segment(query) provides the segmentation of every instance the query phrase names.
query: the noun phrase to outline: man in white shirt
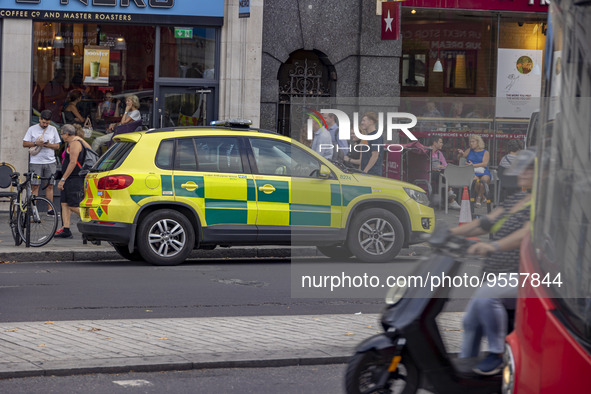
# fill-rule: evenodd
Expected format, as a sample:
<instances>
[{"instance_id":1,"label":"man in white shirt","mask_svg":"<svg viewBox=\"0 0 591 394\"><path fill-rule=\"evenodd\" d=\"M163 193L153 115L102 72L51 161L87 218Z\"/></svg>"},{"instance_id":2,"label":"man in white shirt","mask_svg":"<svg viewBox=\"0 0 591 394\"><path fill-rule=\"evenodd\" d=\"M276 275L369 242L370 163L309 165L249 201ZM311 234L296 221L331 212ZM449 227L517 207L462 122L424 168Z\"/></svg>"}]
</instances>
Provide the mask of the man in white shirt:
<instances>
[{"instance_id":1,"label":"man in white shirt","mask_svg":"<svg viewBox=\"0 0 591 394\"><path fill-rule=\"evenodd\" d=\"M322 156L329 160L331 160L333 156L334 148L332 144L332 140L330 134L325 128L320 126L315 120L312 121L312 127L314 134L312 142L311 149L317 152Z\"/></svg>"},{"instance_id":2,"label":"man in white shirt","mask_svg":"<svg viewBox=\"0 0 591 394\"><path fill-rule=\"evenodd\" d=\"M23 140L23 147L28 148L37 148L38 153L30 152L29 170L41 177L49 177L56 172L56 164L55 152L59 147L61 140L58 132L55 127L50 125L52 114L51 110L45 110L40 113L39 124L29 127ZM40 178L31 180L33 194L38 195L39 189L41 182ZM53 184L50 183L46 189L46 198L53 202ZM47 213L51 215L55 214L52 210Z\"/></svg>"}]
</instances>

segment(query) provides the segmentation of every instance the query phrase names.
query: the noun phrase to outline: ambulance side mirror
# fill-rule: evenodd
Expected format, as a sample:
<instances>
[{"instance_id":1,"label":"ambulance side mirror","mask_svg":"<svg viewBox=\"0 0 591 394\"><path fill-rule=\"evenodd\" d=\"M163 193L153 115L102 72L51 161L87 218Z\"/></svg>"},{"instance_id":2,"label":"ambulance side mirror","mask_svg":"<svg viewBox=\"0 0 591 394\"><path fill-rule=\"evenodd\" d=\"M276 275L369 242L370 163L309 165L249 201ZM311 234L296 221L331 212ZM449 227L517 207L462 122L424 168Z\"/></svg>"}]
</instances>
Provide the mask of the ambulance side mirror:
<instances>
[{"instance_id":1,"label":"ambulance side mirror","mask_svg":"<svg viewBox=\"0 0 591 394\"><path fill-rule=\"evenodd\" d=\"M318 178L323 179L327 179L330 177L331 173L330 169L325 165L322 164L320 167L318 174Z\"/></svg>"}]
</instances>

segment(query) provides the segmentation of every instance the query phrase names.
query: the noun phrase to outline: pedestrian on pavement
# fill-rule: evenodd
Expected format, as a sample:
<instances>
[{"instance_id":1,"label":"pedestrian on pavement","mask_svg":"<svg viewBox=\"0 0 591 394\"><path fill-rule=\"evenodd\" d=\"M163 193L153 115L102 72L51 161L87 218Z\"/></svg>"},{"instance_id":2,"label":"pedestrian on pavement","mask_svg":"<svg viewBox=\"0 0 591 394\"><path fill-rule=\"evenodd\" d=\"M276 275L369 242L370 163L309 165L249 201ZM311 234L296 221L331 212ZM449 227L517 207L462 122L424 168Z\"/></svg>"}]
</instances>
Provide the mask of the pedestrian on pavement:
<instances>
[{"instance_id":1,"label":"pedestrian on pavement","mask_svg":"<svg viewBox=\"0 0 591 394\"><path fill-rule=\"evenodd\" d=\"M347 140L339 138L339 126L336 122L336 115L332 113L327 113L325 119L328 127L328 131L331 137L332 141L333 149L333 153L332 160L342 162L344 159L345 154L349 149L349 145Z\"/></svg>"},{"instance_id":2,"label":"pedestrian on pavement","mask_svg":"<svg viewBox=\"0 0 591 394\"><path fill-rule=\"evenodd\" d=\"M474 368L475 373L486 375L493 375L500 372L503 365L504 341L508 328L508 319L507 310L515 310L518 286L501 286L499 280L501 273L505 278L519 273L520 243L528 233L531 207L531 197L530 190L533 185L535 150L522 150L515 159L510 171L519 177L519 185L529 191L517 193L506 199L503 204L488 215L451 230L452 234L463 236L475 236L489 233L493 233L493 242L480 242L469 247L468 253L487 256L483 268L487 282L478 288L468 304L463 320L464 336L460 354L461 358L475 357L479 354L481 337L486 334L489 346L489 355Z\"/></svg>"},{"instance_id":3,"label":"pedestrian on pavement","mask_svg":"<svg viewBox=\"0 0 591 394\"><path fill-rule=\"evenodd\" d=\"M346 166L350 168L359 169L361 161L361 153L358 147L362 142L357 136L354 131L354 127L351 127L350 132L350 136L348 153L345 156L343 160Z\"/></svg>"},{"instance_id":4,"label":"pedestrian on pavement","mask_svg":"<svg viewBox=\"0 0 591 394\"><path fill-rule=\"evenodd\" d=\"M58 150L61 142L57 129L50 124L52 116L51 110L45 110L40 113L39 123L30 127L27 131L23 140L23 147L28 148L30 156L29 161L29 170L33 172L38 176L47 178L55 174L57 165L55 151ZM37 196L41 183L40 179L31 179L32 193ZM53 183L49 183L45 190L47 199L53 202ZM55 211L51 210L47 213L53 215Z\"/></svg>"},{"instance_id":5,"label":"pedestrian on pavement","mask_svg":"<svg viewBox=\"0 0 591 394\"><path fill-rule=\"evenodd\" d=\"M325 128L320 126L316 120L311 118L312 120L312 129L314 133L312 142L311 149L318 153L322 156L331 161L333 154L333 149L331 149L331 138L329 133Z\"/></svg>"},{"instance_id":6,"label":"pedestrian on pavement","mask_svg":"<svg viewBox=\"0 0 591 394\"><path fill-rule=\"evenodd\" d=\"M382 171L384 154L383 143L383 136L381 135L376 139L364 141L369 147L369 149L363 151L361 157L361 164L360 169L364 172L373 175L382 176ZM361 129L365 130L366 136L372 136L377 134L378 115L374 112L368 112L363 115L361 122Z\"/></svg>"},{"instance_id":7,"label":"pedestrian on pavement","mask_svg":"<svg viewBox=\"0 0 591 394\"><path fill-rule=\"evenodd\" d=\"M79 216L79 206L84 196L84 177L79 175L80 168L84 162L85 154L83 148L91 148L89 144L80 137L76 135L76 128L70 124L66 124L61 129L61 135L64 141L67 143L65 156L62 165L62 176L58 184L58 189L61 190L61 206L63 227L56 231L55 237L60 238L73 238L70 228L71 220L71 213L74 212Z\"/></svg>"}]
</instances>

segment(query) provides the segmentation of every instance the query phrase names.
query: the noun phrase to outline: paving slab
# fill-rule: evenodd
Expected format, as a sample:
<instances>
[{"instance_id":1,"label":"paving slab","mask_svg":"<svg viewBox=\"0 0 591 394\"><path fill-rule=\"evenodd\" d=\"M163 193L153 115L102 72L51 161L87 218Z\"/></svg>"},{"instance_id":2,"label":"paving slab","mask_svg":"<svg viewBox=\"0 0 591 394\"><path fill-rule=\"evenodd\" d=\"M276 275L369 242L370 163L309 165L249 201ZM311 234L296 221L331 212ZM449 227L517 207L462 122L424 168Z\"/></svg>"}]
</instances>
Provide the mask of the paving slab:
<instances>
[{"instance_id":1,"label":"paving slab","mask_svg":"<svg viewBox=\"0 0 591 394\"><path fill-rule=\"evenodd\" d=\"M240 317L238 322L234 317L155 319L102 320L0 323L0 378L97 373L117 373L129 371L153 371L213 368L254 367L343 363L352 355L357 344L369 337L381 332L378 314L266 316ZM462 313L442 313L439 319L445 344L451 353L458 352Z\"/></svg>"}]
</instances>

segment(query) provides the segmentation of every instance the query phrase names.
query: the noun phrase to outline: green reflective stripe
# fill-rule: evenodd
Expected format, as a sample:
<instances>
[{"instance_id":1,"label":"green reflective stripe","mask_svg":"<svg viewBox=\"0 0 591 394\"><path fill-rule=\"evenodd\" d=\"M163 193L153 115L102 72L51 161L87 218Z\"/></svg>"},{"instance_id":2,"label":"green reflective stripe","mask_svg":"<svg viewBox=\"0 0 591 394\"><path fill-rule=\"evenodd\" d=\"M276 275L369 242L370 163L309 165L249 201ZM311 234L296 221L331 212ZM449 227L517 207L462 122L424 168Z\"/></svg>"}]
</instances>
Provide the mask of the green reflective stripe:
<instances>
[{"instance_id":1,"label":"green reflective stripe","mask_svg":"<svg viewBox=\"0 0 591 394\"><path fill-rule=\"evenodd\" d=\"M247 179L247 200L250 201L256 201L256 190L255 183L253 179Z\"/></svg>"},{"instance_id":2,"label":"green reflective stripe","mask_svg":"<svg viewBox=\"0 0 591 394\"><path fill-rule=\"evenodd\" d=\"M139 203L139 201L143 200L143 199L151 197L156 197L153 195L130 195L131 198L134 202Z\"/></svg>"},{"instance_id":3,"label":"green reflective stripe","mask_svg":"<svg viewBox=\"0 0 591 394\"><path fill-rule=\"evenodd\" d=\"M170 175L161 175L162 193L162 195L167 195L172 196L173 194L173 189L172 176ZM168 194L164 192L169 192Z\"/></svg>"},{"instance_id":4,"label":"green reflective stripe","mask_svg":"<svg viewBox=\"0 0 591 394\"><path fill-rule=\"evenodd\" d=\"M207 225L208 226L219 224L247 224L248 214L248 210L236 209L210 209L205 209L205 217Z\"/></svg>"},{"instance_id":5,"label":"green reflective stripe","mask_svg":"<svg viewBox=\"0 0 591 394\"><path fill-rule=\"evenodd\" d=\"M341 192L340 185L338 184L331 184L331 205L334 206L341 206L342 199L341 198Z\"/></svg>"},{"instance_id":6,"label":"green reflective stripe","mask_svg":"<svg viewBox=\"0 0 591 394\"><path fill-rule=\"evenodd\" d=\"M331 211L331 207L329 206L321 205L299 204L290 204L290 211L296 211L321 212L325 212L330 213Z\"/></svg>"},{"instance_id":7,"label":"green reflective stripe","mask_svg":"<svg viewBox=\"0 0 591 394\"><path fill-rule=\"evenodd\" d=\"M212 199L205 199L205 209L213 208L236 209L247 209L247 201L234 200Z\"/></svg>"},{"instance_id":8,"label":"green reflective stripe","mask_svg":"<svg viewBox=\"0 0 591 394\"><path fill-rule=\"evenodd\" d=\"M204 180L203 176L194 176L178 175L174 175L174 185L175 195L178 197L191 197L204 198ZM188 190L180 186L189 182L194 182L198 187L193 190Z\"/></svg>"},{"instance_id":9,"label":"green reflective stripe","mask_svg":"<svg viewBox=\"0 0 591 394\"><path fill-rule=\"evenodd\" d=\"M347 206L352 200L361 195L368 194L372 194L371 187L360 186L342 185L343 206Z\"/></svg>"},{"instance_id":10,"label":"green reflective stripe","mask_svg":"<svg viewBox=\"0 0 591 394\"><path fill-rule=\"evenodd\" d=\"M257 194L258 201L263 202L268 202L289 203L289 182L285 181L271 180L257 180L256 184L257 186ZM271 193L267 194L262 191L258 189L265 185L271 185L276 189Z\"/></svg>"},{"instance_id":11,"label":"green reflective stripe","mask_svg":"<svg viewBox=\"0 0 591 394\"><path fill-rule=\"evenodd\" d=\"M291 211L290 214L290 225L297 226L318 226L329 227L331 224L331 213L309 212L303 212Z\"/></svg>"}]
</instances>

